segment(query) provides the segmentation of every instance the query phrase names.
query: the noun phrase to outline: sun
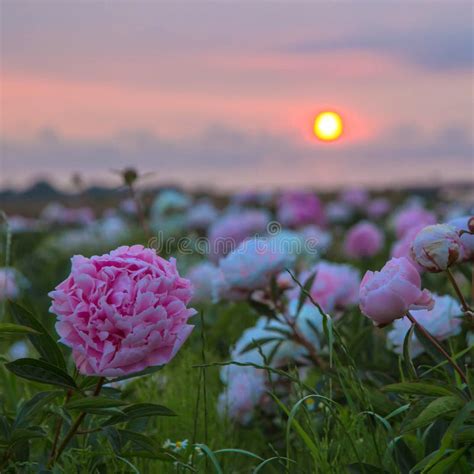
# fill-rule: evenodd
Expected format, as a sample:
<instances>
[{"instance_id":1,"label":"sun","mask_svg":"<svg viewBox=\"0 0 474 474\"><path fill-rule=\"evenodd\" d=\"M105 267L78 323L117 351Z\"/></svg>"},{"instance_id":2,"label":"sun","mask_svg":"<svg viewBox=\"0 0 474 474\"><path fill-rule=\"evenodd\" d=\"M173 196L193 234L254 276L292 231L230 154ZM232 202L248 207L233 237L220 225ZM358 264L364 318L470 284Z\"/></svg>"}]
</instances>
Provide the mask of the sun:
<instances>
[{"instance_id":1,"label":"sun","mask_svg":"<svg viewBox=\"0 0 474 474\"><path fill-rule=\"evenodd\" d=\"M341 135L343 131L343 124L340 115L335 112L330 111L326 111L318 114L315 119L314 126L314 133L320 140L327 141L333 141L338 139Z\"/></svg>"}]
</instances>

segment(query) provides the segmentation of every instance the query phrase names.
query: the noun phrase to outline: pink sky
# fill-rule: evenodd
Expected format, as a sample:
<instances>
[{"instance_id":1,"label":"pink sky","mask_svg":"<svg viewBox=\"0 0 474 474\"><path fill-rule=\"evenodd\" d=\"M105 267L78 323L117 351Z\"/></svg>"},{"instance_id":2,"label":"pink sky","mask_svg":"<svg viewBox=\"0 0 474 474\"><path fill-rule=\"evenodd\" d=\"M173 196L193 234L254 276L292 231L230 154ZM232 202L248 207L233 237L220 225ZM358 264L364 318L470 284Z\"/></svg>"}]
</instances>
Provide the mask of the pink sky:
<instances>
[{"instance_id":1,"label":"pink sky","mask_svg":"<svg viewBox=\"0 0 474 474\"><path fill-rule=\"evenodd\" d=\"M143 171L156 171L159 179L189 186L211 185L226 188L262 186L307 185L327 187L359 183L381 184L473 177L472 144L472 54L471 3L435 4L414 3L408 8L390 4L360 3L356 6L318 2L256 5L233 2L222 6L215 3L181 4L124 1L113 5L102 2L26 2L2 1L1 96L2 186L23 185L41 174L62 185L73 172L80 171L86 179L112 182L111 168L133 165ZM345 134L338 143L322 144L311 135L313 115L326 108L338 110L345 121Z\"/></svg>"}]
</instances>

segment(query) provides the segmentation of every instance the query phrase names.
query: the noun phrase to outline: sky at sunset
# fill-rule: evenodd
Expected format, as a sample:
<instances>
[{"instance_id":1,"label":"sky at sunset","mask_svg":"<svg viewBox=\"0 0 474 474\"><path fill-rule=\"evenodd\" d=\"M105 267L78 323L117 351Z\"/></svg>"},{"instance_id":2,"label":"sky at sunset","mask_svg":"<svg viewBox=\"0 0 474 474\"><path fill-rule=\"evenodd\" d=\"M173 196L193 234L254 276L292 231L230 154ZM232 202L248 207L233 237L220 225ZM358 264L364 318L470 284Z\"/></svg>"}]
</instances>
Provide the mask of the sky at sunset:
<instances>
[{"instance_id":1,"label":"sky at sunset","mask_svg":"<svg viewBox=\"0 0 474 474\"><path fill-rule=\"evenodd\" d=\"M473 2L354 1L350 2L196 2L122 1L0 0L1 18L1 187L26 185L39 176L65 187L72 173L79 170L88 182L117 183L111 170L133 165L143 172L154 172L155 182L171 182L193 188L203 185L225 189L284 186L326 188L357 184L375 186L474 179L473 138ZM312 134L313 117L325 108L338 111L346 125L341 139L331 143L320 143Z\"/></svg>"}]
</instances>

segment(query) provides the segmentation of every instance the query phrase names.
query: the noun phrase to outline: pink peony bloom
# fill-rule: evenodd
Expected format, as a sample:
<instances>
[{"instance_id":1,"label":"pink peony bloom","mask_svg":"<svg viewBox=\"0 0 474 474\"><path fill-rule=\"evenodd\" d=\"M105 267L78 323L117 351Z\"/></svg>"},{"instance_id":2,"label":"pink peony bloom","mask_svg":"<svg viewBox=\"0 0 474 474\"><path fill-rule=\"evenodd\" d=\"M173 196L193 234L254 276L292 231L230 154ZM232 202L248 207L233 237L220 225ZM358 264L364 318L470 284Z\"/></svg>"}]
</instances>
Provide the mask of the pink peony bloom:
<instances>
[{"instance_id":1,"label":"pink peony bloom","mask_svg":"<svg viewBox=\"0 0 474 474\"><path fill-rule=\"evenodd\" d=\"M420 227L413 227L412 229L408 230L402 238L394 243L392 247L390 257L394 258L406 257L417 269L421 273L423 269L414 259L412 256L411 249L414 240L416 236L421 229Z\"/></svg>"},{"instance_id":2,"label":"pink peony bloom","mask_svg":"<svg viewBox=\"0 0 474 474\"><path fill-rule=\"evenodd\" d=\"M344 248L346 255L352 258L357 258L370 257L375 255L382 249L384 242L384 236L377 226L367 221L363 221L350 228L347 234L344 244Z\"/></svg>"},{"instance_id":3,"label":"pink peony bloom","mask_svg":"<svg viewBox=\"0 0 474 474\"><path fill-rule=\"evenodd\" d=\"M53 299L50 311L58 316L56 327L62 343L72 348L74 360L80 372L87 375L116 376L137 372L151 366L166 364L173 358L193 329L186 321L196 312L186 307L192 297L192 287L190 281L179 276L174 258L168 261L156 255L155 251L139 245L120 247L108 254L86 258L79 255L72 258L71 275L48 294Z\"/></svg>"},{"instance_id":4,"label":"pink peony bloom","mask_svg":"<svg viewBox=\"0 0 474 474\"><path fill-rule=\"evenodd\" d=\"M306 271L301 273L298 278L299 282L304 285L312 273L316 273L315 279L311 288L310 293L314 300L319 303L325 312L330 313L337 309L343 309L358 302L358 292L360 280L360 276L359 271L349 265L333 263L321 261L310 271ZM296 288L290 293L290 297L297 298L300 292L300 288Z\"/></svg>"},{"instance_id":5,"label":"pink peony bloom","mask_svg":"<svg viewBox=\"0 0 474 474\"><path fill-rule=\"evenodd\" d=\"M419 228L434 224L436 223L436 216L431 212L418 205L411 205L403 209L396 214L394 218L394 225L396 234L398 238L402 238L409 230L415 227Z\"/></svg>"},{"instance_id":6,"label":"pink peony bloom","mask_svg":"<svg viewBox=\"0 0 474 474\"><path fill-rule=\"evenodd\" d=\"M421 290L421 278L415 267L405 258L393 258L385 264L381 270L375 272L367 271L360 285L360 307L363 314L373 320L374 324L381 326L388 324L396 319L404 317L409 310L422 309L432 310L434 302L429 290Z\"/></svg>"},{"instance_id":7,"label":"pink peony bloom","mask_svg":"<svg viewBox=\"0 0 474 474\"><path fill-rule=\"evenodd\" d=\"M312 224L324 226L326 222L325 214L322 204L319 199L314 193L298 191L284 192L280 197L278 202L277 217L280 222L283 226L296 227Z\"/></svg>"},{"instance_id":8,"label":"pink peony bloom","mask_svg":"<svg viewBox=\"0 0 474 474\"><path fill-rule=\"evenodd\" d=\"M443 271L453 264L463 259L464 255L464 248L457 231L454 227L447 224L438 224L425 227L417 234L412 245L412 255L416 262L425 269L431 272L438 272Z\"/></svg>"},{"instance_id":9,"label":"pink peony bloom","mask_svg":"<svg viewBox=\"0 0 474 474\"><path fill-rule=\"evenodd\" d=\"M469 229L469 222L474 220L474 216L462 216L454 219L448 222L451 225L456 228L458 232L465 231L460 237L462 243L464 248L464 255L466 259L474 259L474 234L466 233Z\"/></svg>"},{"instance_id":10,"label":"pink peony bloom","mask_svg":"<svg viewBox=\"0 0 474 474\"><path fill-rule=\"evenodd\" d=\"M270 220L270 216L267 212L259 210L243 210L232 212L223 216L213 223L209 231L209 240L211 257L225 256L230 252L236 249L241 242L246 239L260 233L265 233L267 225Z\"/></svg>"},{"instance_id":11,"label":"pink peony bloom","mask_svg":"<svg viewBox=\"0 0 474 474\"><path fill-rule=\"evenodd\" d=\"M430 311L424 310L416 310L412 312L414 319L419 323L433 336L438 340L442 341L461 332L462 314L459 304L455 299L450 296L440 296L433 293L434 303L434 308ZM406 318L396 320L388 334L388 342L393 351L399 354L403 354L403 344L406 335L411 326L411 322ZM417 338L414 333L410 343L410 354L415 357L424 352L424 348Z\"/></svg>"}]
</instances>

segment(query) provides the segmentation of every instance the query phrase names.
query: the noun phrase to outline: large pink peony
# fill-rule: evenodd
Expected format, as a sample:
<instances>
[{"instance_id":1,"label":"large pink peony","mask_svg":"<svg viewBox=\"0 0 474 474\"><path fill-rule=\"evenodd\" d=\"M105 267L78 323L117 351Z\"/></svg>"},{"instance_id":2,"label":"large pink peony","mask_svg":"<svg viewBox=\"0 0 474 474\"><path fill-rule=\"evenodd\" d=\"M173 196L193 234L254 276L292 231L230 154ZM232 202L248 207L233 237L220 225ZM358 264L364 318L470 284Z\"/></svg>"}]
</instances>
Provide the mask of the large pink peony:
<instances>
[{"instance_id":1,"label":"large pink peony","mask_svg":"<svg viewBox=\"0 0 474 474\"><path fill-rule=\"evenodd\" d=\"M390 323L396 319L404 317L409 310L422 309L432 310L434 302L429 290L421 290L421 279L416 267L406 258L393 258L385 264L381 270L376 272L368 271L361 282L359 295L361 311L377 325L382 326Z\"/></svg>"},{"instance_id":2,"label":"large pink peony","mask_svg":"<svg viewBox=\"0 0 474 474\"><path fill-rule=\"evenodd\" d=\"M173 358L193 329L186 321L196 312L186 307L192 297L192 287L190 281L179 276L174 258L168 261L156 255L155 251L139 245L123 246L105 255L88 258L79 255L72 258L71 275L48 294L53 300L50 311L59 317L55 327L61 337L60 342L72 348L74 360L81 373L89 375L118 376L139 371L151 366L166 364Z\"/></svg>"}]
</instances>

